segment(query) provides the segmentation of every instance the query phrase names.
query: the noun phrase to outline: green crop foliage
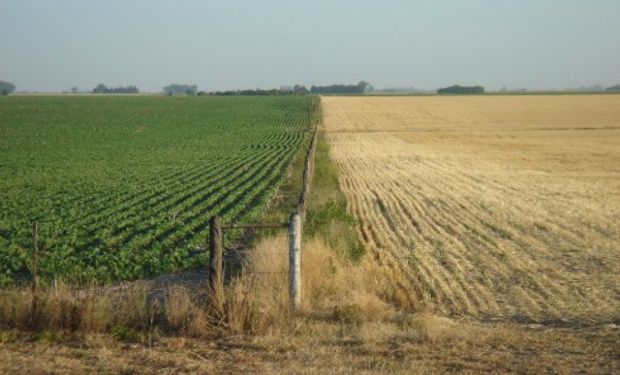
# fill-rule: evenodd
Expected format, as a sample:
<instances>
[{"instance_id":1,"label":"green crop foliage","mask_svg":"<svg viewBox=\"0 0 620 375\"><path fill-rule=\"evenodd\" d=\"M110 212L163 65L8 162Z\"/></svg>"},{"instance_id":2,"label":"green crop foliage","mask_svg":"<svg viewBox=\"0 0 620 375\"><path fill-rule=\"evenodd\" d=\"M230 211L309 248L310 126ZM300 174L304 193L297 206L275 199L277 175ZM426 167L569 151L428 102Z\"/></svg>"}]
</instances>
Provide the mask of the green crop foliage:
<instances>
[{"instance_id":1,"label":"green crop foliage","mask_svg":"<svg viewBox=\"0 0 620 375\"><path fill-rule=\"evenodd\" d=\"M288 166L300 150L309 129L312 98L299 96L277 97L164 97L155 96L115 97L14 96L0 98L0 285L30 278L31 229L33 220L40 223L41 254L38 269L44 279L59 278L74 282L98 280L104 282L145 277L194 267L205 262L205 254L196 249L207 241L209 217L219 213L227 221L251 220L259 215L284 178Z\"/></svg>"}]
</instances>

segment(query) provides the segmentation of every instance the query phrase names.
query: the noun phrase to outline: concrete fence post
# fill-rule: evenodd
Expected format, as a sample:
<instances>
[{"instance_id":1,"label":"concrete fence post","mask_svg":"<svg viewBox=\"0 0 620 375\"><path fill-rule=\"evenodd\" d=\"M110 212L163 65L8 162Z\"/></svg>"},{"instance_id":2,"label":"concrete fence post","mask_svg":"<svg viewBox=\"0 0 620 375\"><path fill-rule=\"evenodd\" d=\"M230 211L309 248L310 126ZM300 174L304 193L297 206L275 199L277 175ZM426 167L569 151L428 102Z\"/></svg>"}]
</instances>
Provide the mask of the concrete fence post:
<instances>
[{"instance_id":1,"label":"concrete fence post","mask_svg":"<svg viewBox=\"0 0 620 375\"><path fill-rule=\"evenodd\" d=\"M223 241L221 221L220 216L213 216L210 221L209 246L209 269L208 280L216 302L218 304L222 301L223 293Z\"/></svg>"},{"instance_id":2,"label":"concrete fence post","mask_svg":"<svg viewBox=\"0 0 620 375\"><path fill-rule=\"evenodd\" d=\"M289 296L291 305L294 310L299 310L301 306L301 253L302 227L301 217L297 212L291 215L289 223Z\"/></svg>"}]
</instances>

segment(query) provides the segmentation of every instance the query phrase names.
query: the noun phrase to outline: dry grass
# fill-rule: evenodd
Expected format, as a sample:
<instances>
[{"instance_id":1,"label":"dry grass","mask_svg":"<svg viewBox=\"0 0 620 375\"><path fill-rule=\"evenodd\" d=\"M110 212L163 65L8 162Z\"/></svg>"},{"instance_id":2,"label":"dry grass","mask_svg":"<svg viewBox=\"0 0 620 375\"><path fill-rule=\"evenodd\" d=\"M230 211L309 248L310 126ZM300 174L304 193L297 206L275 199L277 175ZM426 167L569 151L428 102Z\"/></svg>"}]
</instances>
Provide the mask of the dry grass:
<instances>
[{"instance_id":1,"label":"dry grass","mask_svg":"<svg viewBox=\"0 0 620 375\"><path fill-rule=\"evenodd\" d=\"M0 290L0 328L38 332L48 330L88 333L110 333L120 326L137 331L151 331L155 329L172 334L199 337L216 337L226 334L268 334L288 332L295 317L290 309L288 297L288 239L286 235L263 238L246 256L242 273L225 286L223 301L213 301L206 285L189 288L181 286L154 286L143 282L136 282L123 287L77 289L62 285L41 290L34 295L30 288ZM373 295L381 288L375 277L375 272L360 265L354 265L317 239L304 243L303 264L303 314L341 317L345 320L363 310L365 316L374 319L390 310L386 304ZM375 267L370 263L363 263Z\"/></svg>"},{"instance_id":2,"label":"dry grass","mask_svg":"<svg viewBox=\"0 0 620 375\"><path fill-rule=\"evenodd\" d=\"M88 289L74 289L62 284L56 287L40 291L34 295L30 288L19 289L15 288L0 291L0 327L34 331L49 330L60 330L94 332L108 332L114 327L120 326L141 329L148 327L148 314L149 308L146 302L146 290L139 286L132 286L111 290L104 290L96 288Z\"/></svg>"},{"instance_id":3,"label":"dry grass","mask_svg":"<svg viewBox=\"0 0 620 375\"><path fill-rule=\"evenodd\" d=\"M480 319L588 324L618 320L620 316L620 265L618 261L620 237L620 96L510 97L323 98L324 117L333 156L341 172L341 185L347 196L351 213L361 219L360 232L376 261L389 271L393 284L402 290L403 307L429 310L445 316L465 316Z\"/></svg>"},{"instance_id":4,"label":"dry grass","mask_svg":"<svg viewBox=\"0 0 620 375\"><path fill-rule=\"evenodd\" d=\"M376 263L363 261L355 264L344 261L318 239L304 244L302 264L304 304L302 313L292 314L288 308L286 270L286 238L274 237L260 242L250 257L244 274L228 288L223 321L228 323L227 333L213 335L214 329L209 318L198 314L207 311L197 306L190 294L182 290L171 291L169 297L168 327L175 326L179 335L170 335L158 330L133 333L116 332L112 335L63 331L28 334L14 330L2 331L0 337L0 373L65 374L99 373L120 374L262 373L308 374L332 373L345 374L369 374L392 373L400 374L465 373L612 373L620 370L619 331L613 326L591 329L557 329L508 325L463 323L428 313L412 314L403 312L384 302L388 279Z\"/></svg>"},{"instance_id":5,"label":"dry grass","mask_svg":"<svg viewBox=\"0 0 620 375\"><path fill-rule=\"evenodd\" d=\"M0 343L0 374L81 374L90 373L113 374L184 374L207 373L235 374L240 373L325 374L427 374L450 373L478 374L483 373L511 373L608 374L617 373L620 369L618 362L617 334L603 333L522 330L510 327L495 328L457 325L433 319L413 321L410 326L398 324L364 324L360 326L345 326L309 321L299 326L298 333L284 337L280 335L254 336L231 336L214 340L174 337L162 337L151 347L141 344L125 344L110 340L107 336L89 335L79 338L66 338L63 344L52 345L42 342L19 341L11 344Z\"/></svg>"}]
</instances>

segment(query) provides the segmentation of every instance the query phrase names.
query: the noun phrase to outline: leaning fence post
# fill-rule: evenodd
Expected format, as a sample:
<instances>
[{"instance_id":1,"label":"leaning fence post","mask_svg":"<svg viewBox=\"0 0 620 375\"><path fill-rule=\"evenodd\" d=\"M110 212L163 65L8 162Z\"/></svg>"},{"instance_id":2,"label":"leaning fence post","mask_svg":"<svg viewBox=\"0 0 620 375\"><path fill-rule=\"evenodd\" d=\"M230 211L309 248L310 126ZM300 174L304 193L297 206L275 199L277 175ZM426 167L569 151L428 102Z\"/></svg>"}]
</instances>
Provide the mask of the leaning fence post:
<instances>
[{"instance_id":1,"label":"leaning fence post","mask_svg":"<svg viewBox=\"0 0 620 375\"><path fill-rule=\"evenodd\" d=\"M294 310L299 310L301 303L301 239L302 235L301 224L301 217L297 212L291 215L289 223L289 296L291 305Z\"/></svg>"},{"instance_id":2,"label":"leaning fence post","mask_svg":"<svg viewBox=\"0 0 620 375\"><path fill-rule=\"evenodd\" d=\"M217 301L221 300L223 289L223 270L222 265L223 253L221 220L219 216L215 216L210 219L209 254L210 260L209 271L209 284L213 292Z\"/></svg>"}]
</instances>

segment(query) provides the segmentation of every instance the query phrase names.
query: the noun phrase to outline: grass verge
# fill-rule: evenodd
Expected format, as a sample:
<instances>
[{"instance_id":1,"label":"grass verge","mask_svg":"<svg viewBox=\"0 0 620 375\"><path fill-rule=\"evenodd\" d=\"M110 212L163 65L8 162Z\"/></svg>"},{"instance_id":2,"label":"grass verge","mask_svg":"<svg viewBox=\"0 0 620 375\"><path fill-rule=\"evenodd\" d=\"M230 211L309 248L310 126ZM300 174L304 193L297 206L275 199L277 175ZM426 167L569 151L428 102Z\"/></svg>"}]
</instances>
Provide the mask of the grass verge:
<instances>
[{"instance_id":1,"label":"grass verge","mask_svg":"<svg viewBox=\"0 0 620 375\"><path fill-rule=\"evenodd\" d=\"M325 133L320 131L317 140L315 159L315 172L304 229L304 233L307 239L316 237L321 238L333 249L351 260L360 260L364 253L364 247L360 241L356 230L357 220L348 213L346 199L340 188L337 169L329 154L329 144Z\"/></svg>"}]
</instances>

